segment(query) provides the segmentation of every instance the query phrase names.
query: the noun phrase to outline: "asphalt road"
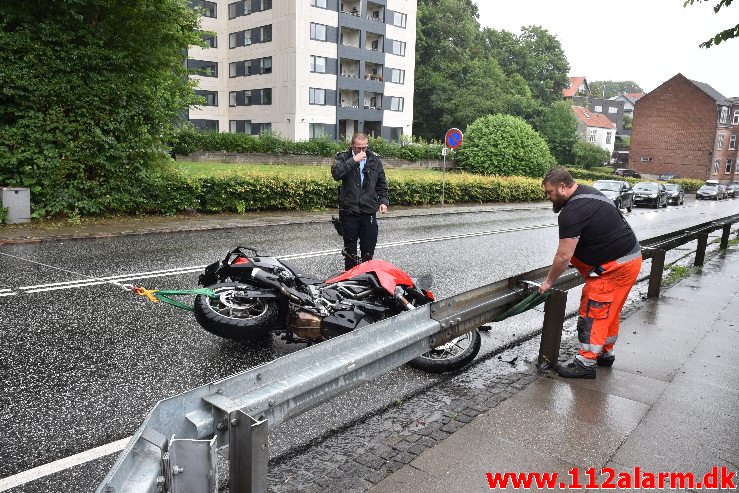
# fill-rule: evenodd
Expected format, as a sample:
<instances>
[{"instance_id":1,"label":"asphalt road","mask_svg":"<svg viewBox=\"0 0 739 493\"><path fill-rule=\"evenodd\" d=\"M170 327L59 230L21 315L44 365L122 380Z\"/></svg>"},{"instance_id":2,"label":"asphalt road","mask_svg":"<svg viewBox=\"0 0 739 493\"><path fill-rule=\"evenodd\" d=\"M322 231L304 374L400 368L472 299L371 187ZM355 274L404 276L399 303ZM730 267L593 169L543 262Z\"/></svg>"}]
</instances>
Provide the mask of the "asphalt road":
<instances>
[{"instance_id":1,"label":"asphalt road","mask_svg":"<svg viewBox=\"0 0 739 493\"><path fill-rule=\"evenodd\" d=\"M223 340L202 330L189 312L150 302L123 290L119 283L132 282L151 288L180 289L195 287L201 266L221 258L229 248L239 244L257 248L260 253L291 257L295 266L324 279L336 274L343 263L339 256L340 239L328 224L306 224L215 231L8 246L0 247L0 364L4 382L0 393L0 479L130 436L157 401L303 348L274 338L252 345ZM397 264L415 276L430 274L434 280L433 290L440 299L518 273L549 265L557 242L556 216L545 206L533 209L382 219L377 256ZM404 367L272 432L270 445L273 456L307 444L346 422L368 414L394 400L434 384L438 377ZM739 200L700 203L688 198L683 206L659 210L637 209L625 215L640 240L739 212ZM20 487L12 491L90 491L102 478L115 456L107 456L80 474L70 470ZM541 313L528 312L484 335L483 355L492 352L541 324Z\"/></svg>"}]
</instances>

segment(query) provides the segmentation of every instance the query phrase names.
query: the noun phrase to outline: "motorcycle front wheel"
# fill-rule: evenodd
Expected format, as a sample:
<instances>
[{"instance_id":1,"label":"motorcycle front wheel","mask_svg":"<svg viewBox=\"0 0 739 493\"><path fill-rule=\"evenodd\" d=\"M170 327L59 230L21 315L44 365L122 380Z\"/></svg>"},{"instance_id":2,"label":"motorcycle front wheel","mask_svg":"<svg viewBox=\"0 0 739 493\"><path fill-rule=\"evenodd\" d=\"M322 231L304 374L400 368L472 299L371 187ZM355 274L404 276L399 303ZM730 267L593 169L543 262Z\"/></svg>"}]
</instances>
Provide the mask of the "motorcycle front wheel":
<instances>
[{"instance_id":1,"label":"motorcycle front wheel","mask_svg":"<svg viewBox=\"0 0 739 493\"><path fill-rule=\"evenodd\" d=\"M475 329L447 343L437 347L415 359L409 362L409 365L420 370L432 373L441 373L448 372L460 369L472 361L478 355L481 345L481 338L479 330Z\"/></svg>"},{"instance_id":2,"label":"motorcycle front wheel","mask_svg":"<svg viewBox=\"0 0 739 493\"><path fill-rule=\"evenodd\" d=\"M248 285L230 282L216 284L208 287L220 296L217 300L200 294L195 298L194 309L195 318L205 330L220 337L238 340L252 340L266 337L276 324L279 309L277 301L272 298L250 298L243 296L244 292L254 288Z\"/></svg>"}]
</instances>

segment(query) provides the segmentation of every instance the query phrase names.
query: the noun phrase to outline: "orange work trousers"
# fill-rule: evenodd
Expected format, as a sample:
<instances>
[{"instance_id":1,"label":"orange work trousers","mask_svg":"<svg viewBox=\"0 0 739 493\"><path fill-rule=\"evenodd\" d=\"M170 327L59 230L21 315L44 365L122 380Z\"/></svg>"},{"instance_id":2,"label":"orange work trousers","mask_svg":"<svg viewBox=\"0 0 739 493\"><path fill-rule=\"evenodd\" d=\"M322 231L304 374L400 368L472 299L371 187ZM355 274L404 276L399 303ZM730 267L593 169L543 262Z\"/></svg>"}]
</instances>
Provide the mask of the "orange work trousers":
<instances>
[{"instance_id":1,"label":"orange work trousers","mask_svg":"<svg viewBox=\"0 0 739 493\"><path fill-rule=\"evenodd\" d=\"M599 266L586 265L573 256L571 263L585 277L585 285L582 293L577 328L580 345L579 354L575 357L587 366L595 365L599 354L613 355L613 348L618 336L620 314L630 291L640 271L642 262L641 251L634 253Z\"/></svg>"}]
</instances>

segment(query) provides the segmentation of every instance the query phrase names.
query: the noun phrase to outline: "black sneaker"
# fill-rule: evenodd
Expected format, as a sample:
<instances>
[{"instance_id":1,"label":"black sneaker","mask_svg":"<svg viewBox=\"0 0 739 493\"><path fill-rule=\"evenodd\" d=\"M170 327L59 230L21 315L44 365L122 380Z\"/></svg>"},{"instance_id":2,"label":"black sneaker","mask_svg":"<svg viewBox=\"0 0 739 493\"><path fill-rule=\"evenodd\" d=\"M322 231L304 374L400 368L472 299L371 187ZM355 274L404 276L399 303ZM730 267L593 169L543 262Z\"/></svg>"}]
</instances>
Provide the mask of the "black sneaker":
<instances>
[{"instance_id":1,"label":"black sneaker","mask_svg":"<svg viewBox=\"0 0 739 493\"><path fill-rule=\"evenodd\" d=\"M615 355L608 355L602 354L597 357L597 366L604 367L611 367L614 363L615 359Z\"/></svg>"},{"instance_id":2,"label":"black sneaker","mask_svg":"<svg viewBox=\"0 0 739 493\"><path fill-rule=\"evenodd\" d=\"M576 359L566 365L557 365L555 371L561 376L567 378L573 378L596 379L596 372L595 368L586 366L578 360Z\"/></svg>"}]
</instances>

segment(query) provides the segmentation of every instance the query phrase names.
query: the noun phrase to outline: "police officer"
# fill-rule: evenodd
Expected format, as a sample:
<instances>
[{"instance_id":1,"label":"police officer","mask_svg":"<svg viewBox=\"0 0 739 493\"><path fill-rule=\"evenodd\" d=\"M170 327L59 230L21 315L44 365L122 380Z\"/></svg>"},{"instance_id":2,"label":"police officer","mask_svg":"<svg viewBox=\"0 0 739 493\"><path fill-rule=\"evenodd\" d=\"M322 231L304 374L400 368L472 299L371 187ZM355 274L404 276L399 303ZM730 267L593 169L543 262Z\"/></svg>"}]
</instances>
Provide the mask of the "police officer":
<instances>
[{"instance_id":1,"label":"police officer","mask_svg":"<svg viewBox=\"0 0 739 493\"><path fill-rule=\"evenodd\" d=\"M331 170L333 178L342 182L339 197L339 217L344 230L344 248L347 253L356 256L358 240L360 246L362 262L372 259L377 241L378 233L376 212L386 213L389 205L388 194L389 190L382 163L379 158L368 149L368 137L362 133L355 133L352 138L351 147L347 150L336 154L336 161ZM356 265L353 260L345 257L345 270Z\"/></svg>"},{"instance_id":2,"label":"police officer","mask_svg":"<svg viewBox=\"0 0 739 493\"><path fill-rule=\"evenodd\" d=\"M552 202L554 212L559 214L559 244L550 270L539 291L546 292L571 263L586 280L582 293L577 328L580 345L579 353L568 365L557 365L556 370L559 375L570 378L596 378L596 366L612 366L615 360L614 345L618 336L620 312L641 268L642 258L640 246L634 233L612 201L595 188L577 184L565 168L557 168L550 171L542 181L547 199Z\"/></svg>"}]
</instances>

